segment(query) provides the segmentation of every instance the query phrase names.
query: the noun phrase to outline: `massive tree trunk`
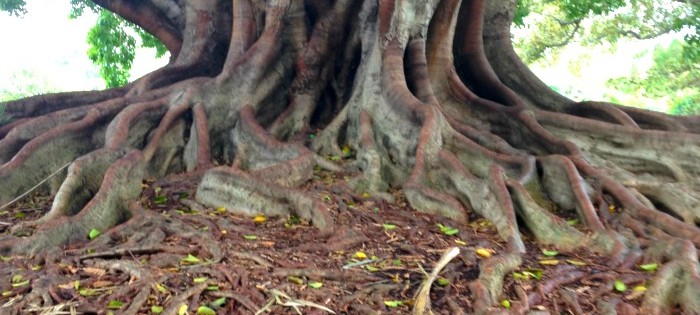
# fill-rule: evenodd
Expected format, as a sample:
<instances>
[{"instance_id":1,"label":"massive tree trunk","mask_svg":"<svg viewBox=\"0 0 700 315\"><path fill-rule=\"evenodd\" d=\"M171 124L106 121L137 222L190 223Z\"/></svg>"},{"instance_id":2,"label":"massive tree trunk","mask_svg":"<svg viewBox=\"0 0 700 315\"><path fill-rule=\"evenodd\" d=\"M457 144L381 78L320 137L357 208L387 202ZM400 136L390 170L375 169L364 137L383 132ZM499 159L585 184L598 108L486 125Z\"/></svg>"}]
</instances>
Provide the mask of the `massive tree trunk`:
<instances>
[{"instance_id":1,"label":"massive tree trunk","mask_svg":"<svg viewBox=\"0 0 700 315\"><path fill-rule=\"evenodd\" d=\"M324 204L296 189L312 177L315 167L353 172L348 184L354 191L390 199L389 190L400 189L414 209L465 222L474 215L490 220L507 246L470 286L475 302L469 312L486 312L496 307L504 276L519 267L526 250L521 233L529 233L540 243L563 249L587 248L609 257L609 264L623 268L646 262L664 262L642 304L644 314L663 313L678 305L688 313L700 313L700 281L697 249L700 245L700 118L678 117L600 102L577 103L555 93L535 77L513 51L509 29L516 1L458 0L327 0L141 1L117 0L95 2L141 26L163 41L173 54L172 63L122 88L99 92L46 95L9 102L5 111L13 120L0 128L0 205L9 202L37 185L56 194L51 210L41 220L19 227L31 237L8 236L0 244L1 255L37 255L59 246L86 239L91 229L104 231L124 223L141 211L137 201L144 180L176 173L183 177L201 178L195 197L199 203L245 214L296 215L312 222L322 234L337 227ZM337 165L325 157L350 155L351 162ZM544 292L529 298L530 307L545 297ZM575 227L566 223L573 217L583 222ZM577 281L574 274L556 281ZM518 304L522 312L529 307L527 301Z\"/></svg>"}]
</instances>

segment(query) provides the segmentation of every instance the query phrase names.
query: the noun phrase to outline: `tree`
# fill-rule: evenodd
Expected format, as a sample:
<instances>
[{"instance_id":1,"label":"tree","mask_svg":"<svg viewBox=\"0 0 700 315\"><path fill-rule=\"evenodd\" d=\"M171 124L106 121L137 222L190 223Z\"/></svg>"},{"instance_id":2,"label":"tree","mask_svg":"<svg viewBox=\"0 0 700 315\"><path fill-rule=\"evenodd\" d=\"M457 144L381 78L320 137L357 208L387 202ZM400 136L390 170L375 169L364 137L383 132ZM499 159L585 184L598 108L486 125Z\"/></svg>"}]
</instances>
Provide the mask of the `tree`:
<instances>
[{"instance_id":1,"label":"tree","mask_svg":"<svg viewBox=\"0 0 700 315\"><path fill-rule=\"evenodd\" d=\"M687 313L700 312L697 249L700 245L699 203L700 117L677 117L601 102L575 103L554 92L533 75L514 52L509 31L516 9L514 1L455 0L319 1L114 1L94 2L137 25L163 42L174 58L171 63L128 85L103 91L50 94L5 103L12 121L0 127L0 203L5 204L53 175L53 185L41 185L56 191L51 211L38 221L20 228L30 237L7 236L0 245L2 255L42 254L57 246L88 239L92 229L104 231L120 224L111 239L127 238L138 244L149 241L149 228L167 225L167 221L157 215L146 215L137 200L144 180L181 172L181 177L200 179L195 198L203 205L245 213L294 214L313 223L323 236L338 228L325 205L297 189L311 177L315 167L354 171L347 184L356 192L391 198L389 189L400 189L415 209L463 222L473 213L492 222L508 250L492 259L470 286L474 299L471 312L486 312L494 308L506 274L518 267L527 251L521 232L530 234L539 242L563 249L586 248L607 256L609 264L622 268L649 261L664 262L642 303L642 313L667 313L678 304ZM336 165L322 156L352 156L352 163ZM522 311L546 296L536 294L527 302L511 306ZM557 283L581 279L577 272L552 279ZM570 226L564 218L579 218L583 227ZM45 296L36 285L37 297Z\"/></svg>"}]
</instances>

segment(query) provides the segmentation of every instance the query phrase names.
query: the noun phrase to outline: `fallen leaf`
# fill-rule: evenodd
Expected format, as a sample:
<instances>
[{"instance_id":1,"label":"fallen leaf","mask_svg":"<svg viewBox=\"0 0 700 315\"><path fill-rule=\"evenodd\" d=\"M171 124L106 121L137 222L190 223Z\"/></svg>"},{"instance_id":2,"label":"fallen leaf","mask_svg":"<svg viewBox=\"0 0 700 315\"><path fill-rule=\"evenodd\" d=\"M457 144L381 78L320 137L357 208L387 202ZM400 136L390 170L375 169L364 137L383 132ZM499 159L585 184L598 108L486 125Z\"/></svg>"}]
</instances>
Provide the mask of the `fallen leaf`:
<instances>
[{"instance_id":1,"label":"fallen leaf","mask_svg":"<svg viewBox=\"0 0 700 315\"><path fill-rule=\"evenodd\" d=\"M227 301L225 297L224 297L217 299L210 303L211 306L215 308L218 308L226 304L226 300Z\"/></svg>"},{"instance_id":2,"label":"fallen leaf","mask_svg":"<svg viewBox=\"0 0 700 315\"><path fill-rule=\"evenodd\" d=\"M198 277L200 278L194 278L193 281L195 284L203 283L207 281L209 279L206 277Z\"/></svg>"},{"instance_id":3,"label":"fallen leaf","mask_svg":"<svg viewBox=\"0 0 700 315\"><path fill-rule=\"evenodd\" d=\"M247 240L256 240L258 237L255 235L243 235L243 238Z\"/></svg>"},{"instance_id":4,"label":"fallen leaf","mask_svg":"<svg viewBox=\"0 0 700 315\"><path fill-rule=\"evenodd\" d=\"M393 224L385 223L384 222L383 227L386 230L392 230L397 228L397 226Z\"/></svg>"},{"instance_id":5,"label":"fallen leaf","mask_svg":"<svg viewBox=\"0 0 700 315\"><path fill-rule=\"evenodd\" d=\"M656 271L658 268L658 264L656 263L648 263L650 264L645 264L639 265L639 268L645 271Z\"/></svg>"},{"instance_id":6,"label":"fallen leaf","mask_svg":"<svg viewBox=\"0 0 700 315\"><path fill-rule=\"evenodd\" d=\"M153 305L155 306L151 306L151 312L155 314L159 314L163 312L163 310L164 310L162 306L157 306Z\"/></svg>"},{"instance_id":7,"label":"fallen leaf","mask_svg":"<svg viewBox=\"0 0 700 315\"><path fill-rule=\"evenodd\" d=\"M177 315L185 315L187 312L188 307L187 304L182 304L178 309Z\"/></svg>"},{"instance_id":8,"label":"fallen leaf","mask_svg":"<svg viewBox=\"0 0 700 315\"><path fill-rule=\"evenodd\" d=\"M298 277L294 276L288 276L288 281L299 285L303 285L304 284L304 280Z\"/></svg>"},{"instance_id":9,"label":"fallen leaf","mask_svg":"<svg viewBox=\"0 0 700 315\"><path fill-rule=\"evenodd\" d=\"M582 261L570 259L565 260L570 264L572 265L579 266L585 266L588 264Z\"/></svg>"},{"instance_id":10,"label":"fallen leaf","mask_svg":"<svg viewBox=\"0 0 700 315\"><path fill-rule=\"evenodd\" d=\"M312 282L308 283L308 286L315 289L321 288L323 285L323 283L319 282Z\"/></svg>"},{"instance_id":11,"label":"fallen leaf","mask_svg":"<svg viewBox=\"0 0 700 315\"><path fill-rule=\"evenodd\" d=\"M191 254L187 254L189 255L185 258L181 260L181 263L184 264L196 264L201 262L201 260L195 256Z\"/></svg>"},{"instance_id":12,"label":"fallen leaf","mask_svg":"<svg viewBox=\"0 0 700 315\"><path fill-rule=\"evenodd\" d=\"M492 255L491 251L489 249L483 248L479 248L477 249L476 250L476 254L484 258L490 258Z\"/></svg>"},{"instance_id":13,"label":"fallen leaf","mask_svg":"<svg viewBox=\"0 0 700 315\"><path fill-rule=\"evenodd\" d=\"M543 265L555 265L559 264L559 260L555 259L547 259L543 260L540 260L539 263Z\"/></svg>"},{"instance_id":14,"label":"fallen leaf","mask_svg":"<svg viewBox=\"0 0 700 315\"><path fill-rule=\"evenodd\" d=\"M506 309L510 309L511 308L511 304L509 300L505 299L500 302L500 305Z\"/></svg>"},{"instance_id":15,"label":"fallen leaf","mask_svg":"<svg viewBox=\"0 0 700 315\"><path fill-rule=\"evenodd\" d=\"M355 253L352 257L358 259L366 259L367 257L367 255L363 252L359 251Z\"/></svg>"},{"instance_id":16,"label":"fallen leaf","mask_svg":"<svg viewBox=\"0 0 700 315\"><path fill-rule=\"evenodd\" d=\"M627 290L627 286L626 285L622 280L618 279L616 281L615 279L614 286L615 290L620 291L618 292L623 292Z\"/></svg>"},{"instance_id":17,"label":"fallen leaf","mask_svg":"<svg viewBox=\"0 0 700 315\"><path fill-rule=\"evenodd\" d=\"M113 300L109 302L108 301L107 308L110 309L119 309L123 307L124 303L124 302L117 300Z\"/></svg>"},{"instance_id":18,"label":"fallen leaf","mask_svg":"<svg viewBox=\"0 0 700 315\"><path fill-rule=\"evenodd\" d=\"M467 244L467 243L461 240L457 239L456 238L455 243L459 244L457 245L466 246Z\"/></svg>"},{"instance_id":19,"label":"fallen leaf","mask_svg":"<svg viewBox=\"0 0 700 315\"><path fill-rule=\"evenodd\" d=\"M450 284L450 281L447 279L443 277L439 277L436 282L440 286L446 286Z\"/></svg>"},{"instance_id":20,"label":"fallen leaf","mask_svg":"<svg viewBox=\"0 0 700 315\"><path fill-rule=\"evenodd\" d=\"M267 221L267 218L263 215L258 215L254 217L253 220L254 223L259 224L263 223Z\"/></svg>"},{"instance_id":21,"label":"fallen leaf","mask_svg":"<svg viewBox=\"0 0 700 315\"><path fill-rule=\"evenodd\" d=\"M557 251L551 250L543 249L541 250L544 255L550 257L555 256L559 254Z\"/></svg>"},{"instance_id":22,"label":"fallen leaf","mask_svg":"<svg viewBox=\"0 0 700 315\"><path fill-rule=\"evenodd\" d=\"M396 300L392 300L390 301L384 301L384 303L386 306L394 308L399 306L403 305L403 301Z\"/></svg>"},{"instance_id":23,"label":"fallen leaf","mask_svg":"<svg viewBox=\"0 0 700 315\"><path fill-rule=\"evenodd\" d=\"M102 233L98 230L93 228L93 229L90 230L88 234L88 238L92 240L93 239L99 236Z\"/></svg>"}]
</instances>

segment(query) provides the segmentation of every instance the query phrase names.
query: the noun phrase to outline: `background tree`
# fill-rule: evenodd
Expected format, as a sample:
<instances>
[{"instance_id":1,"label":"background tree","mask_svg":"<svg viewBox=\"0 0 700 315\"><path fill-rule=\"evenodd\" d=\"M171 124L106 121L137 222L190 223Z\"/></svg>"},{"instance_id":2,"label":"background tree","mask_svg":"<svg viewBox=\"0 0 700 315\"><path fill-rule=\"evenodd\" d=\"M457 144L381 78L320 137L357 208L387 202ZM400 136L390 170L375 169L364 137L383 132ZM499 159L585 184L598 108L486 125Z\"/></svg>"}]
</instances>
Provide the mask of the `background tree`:
<instances>
[{"instance_id":1,"label":"background tree","mask_svg":"<svg viewBox=\"0 0 700 315\"><path fill-rule=\"evenodd\" d=\"M528 251L523 235L560 250L583 249L601 253L608 264L623 269L645 262L663 262L640 306L643 314L664 314L676 306L689 313L699 312L700 279L698 272L700 176L700 118L671 116L602 102L574 102L554 92L532 74L513 49L509 28L516 12L515 1L455 0L429 1L406 0L272 1L139 1L117 0L94 2L137 25L163 43L173 57L170 63L134 82L104 91L49 94L6 103L6 113L13 119L0 128L0 205L37 186L56 191L51 210L38 221L17 226L0 243L2 255L49 255L55 247L88 240L95 230L112 232L93 241L91 248L110 248L113 254L160 243L168 234L199 243L216 264L222 254L194 228L176 225L178 221L145 209L137 201L146 179L161 178L196 181L196 206L221 207L241 214L296 215L317 227L316 238L331 241L344 227L333 222L338 212L299 188L319 169L350 172L346 185L355 193L392 199L391 190L399 190L414 209L464 223L471 216L483 217L493 224L504 244L503 251L483 263L468 286L474 301L457 305L477 314L502 310L497 304L506 276L519 267ZM522 313L547 298L553 284L577 281L587 274L561 270L548 285L508 307ZM587 5L568 1L569 18L611 11L619 3ZM38 283L22 304L37 299L52 301L51 288ZM634 308L624 301L601 299L600 306ZM15 1L2 6L14 13L22 8ZM136 311L146 301L145 297L134 302ZM575 227L566 222L570 218L582 222ZM332 163L341 156L350 158L344 163ZM15 269L7 268L5 277L9 279Z\"/></svg>"},{"instance_id":2,"label":"background tree","mask_svg":"<svg viewBox=\"0 0 700 315\"><path fill-rule=\"evenodd\" d=\"M526 27L535 31L522 33L515 42L516 49L527 63L544 62L557 59L560 52L571 43L578 43L586 47L593 47L599 45L609 45L613 50L620 49L629 50L627 46L617 47L620 39L643 40L653 39L665 35L674 34L683 40L677 40L668 48L657 48L654 52L654 64L647 74L632 73L630 78L622 78L611 80L609 86L631 95L638 95L664 103L671 103L670 112L674 114L690 114L695 112L694 108L700 106L695 96L698 92L692 75L698 72L697 66L700 62L700 40L698 28L700 24L700 10L697 4L691 1L656 0L630 1L620 1L615 0L590 3L574 3L566 1L520 1L515 26L521 28Z\"/></svg>"}]
</instances>

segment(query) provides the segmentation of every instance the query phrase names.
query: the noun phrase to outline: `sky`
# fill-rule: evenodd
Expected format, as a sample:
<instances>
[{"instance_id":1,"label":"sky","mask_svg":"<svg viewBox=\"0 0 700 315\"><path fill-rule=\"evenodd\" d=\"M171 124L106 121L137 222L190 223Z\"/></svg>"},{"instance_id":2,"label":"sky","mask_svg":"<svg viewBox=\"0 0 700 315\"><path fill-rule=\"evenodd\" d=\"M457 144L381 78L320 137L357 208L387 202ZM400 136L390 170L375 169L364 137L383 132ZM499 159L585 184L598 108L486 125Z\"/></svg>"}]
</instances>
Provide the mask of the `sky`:
<instances>
[{"instance_id":1,"label":"sky","mask_svg":"<svg viewBox=\"0 0 700 315\"><path fill-rule=\"evenodd\" d=\"M29 80L26 76L18 78L18 73L24 71L29 73L32 79L47 85L54 90L61 91L103 89L105 83L99 76L98 69L87 57L88 46L86 40L88 31L95 23L97 16L87 9L82 17L72 20L68 18L70 10L70 0L27 0L27 14L19 18L0 11L0 42L3 43L0 52L0 90L19 81ZM155 60L153 50L137 51L137 58L133 65L132 78L137 78L167 62L165 58Z\"/></svg>"}]
</instances>

